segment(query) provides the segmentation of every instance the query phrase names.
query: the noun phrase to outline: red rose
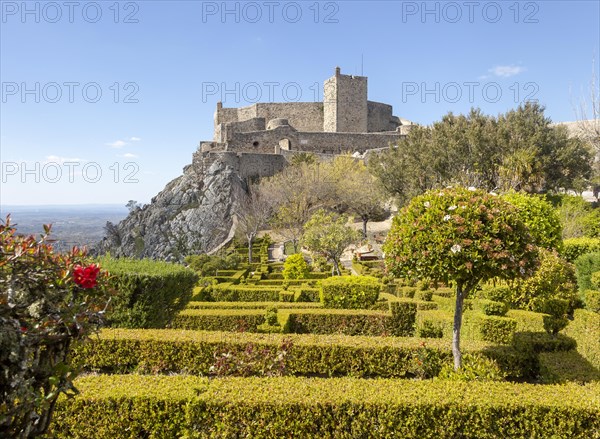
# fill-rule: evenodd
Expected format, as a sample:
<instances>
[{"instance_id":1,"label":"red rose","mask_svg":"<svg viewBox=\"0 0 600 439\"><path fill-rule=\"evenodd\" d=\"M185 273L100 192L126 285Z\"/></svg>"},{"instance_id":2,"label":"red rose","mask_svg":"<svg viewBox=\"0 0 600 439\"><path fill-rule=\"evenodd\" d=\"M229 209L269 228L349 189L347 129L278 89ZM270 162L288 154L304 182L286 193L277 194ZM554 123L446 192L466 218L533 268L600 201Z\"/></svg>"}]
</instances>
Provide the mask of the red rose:
<instances>
[{"instance_id":1,"label":"red rose","mask_svg":"<svg viewBox=\"0 0 600 439\"><path fill-rule=\"evenodd\" d=\"M86 267L83 267L79 265L76 265L73 272L74 280L76 284L83 288L94 288L97 284L97 277L101 268L97 264L93 264Z\"/></svg>"}]
</instances>

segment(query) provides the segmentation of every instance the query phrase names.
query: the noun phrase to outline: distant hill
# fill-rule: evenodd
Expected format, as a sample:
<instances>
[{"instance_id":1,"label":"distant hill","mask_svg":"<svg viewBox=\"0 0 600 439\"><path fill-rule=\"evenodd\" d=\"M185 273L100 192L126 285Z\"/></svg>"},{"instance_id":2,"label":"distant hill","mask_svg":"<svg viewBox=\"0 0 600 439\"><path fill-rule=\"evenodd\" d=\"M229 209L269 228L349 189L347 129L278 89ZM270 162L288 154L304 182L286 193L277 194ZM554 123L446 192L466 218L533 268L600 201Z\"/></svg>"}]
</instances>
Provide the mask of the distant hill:
<instances>
[{"instance_id":1,"label":"distant hill","mask_svg":"<svg viewBox=\"0 0 600 439\"><path fill-rule=\"evenodd\" d=\"M11 214L11 223L16 226L18 233L26 235L38 235L43 232L43 224L52 224L51 238L55 240L54 246L57 251L65 251L75 245L80 246L90 246L104 237L104 227L108 221L115 223L120 221L128 215L128 209L123 205L112 205L90 204L88 205L0 205L0 216L3 222L7 214Z\"/></svg>"}]
</instances>

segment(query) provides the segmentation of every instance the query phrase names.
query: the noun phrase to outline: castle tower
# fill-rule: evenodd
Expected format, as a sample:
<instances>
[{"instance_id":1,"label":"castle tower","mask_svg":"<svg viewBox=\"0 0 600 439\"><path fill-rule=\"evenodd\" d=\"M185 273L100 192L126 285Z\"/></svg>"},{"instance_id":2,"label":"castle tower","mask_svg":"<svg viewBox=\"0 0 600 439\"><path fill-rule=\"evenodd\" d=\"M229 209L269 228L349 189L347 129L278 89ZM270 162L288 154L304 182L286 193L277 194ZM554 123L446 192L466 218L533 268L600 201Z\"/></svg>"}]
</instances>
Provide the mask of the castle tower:
<instances>
[{"instance_id":1,"label":"castle tower","mask_svg":"<svg viewBox=\"0 0 600 439\"><path fill-rule=\"evenodd\" d=\"M367 108L367 77L360 76L344 75L340 74L340 68L336 67L334 76L325 81L324 86L324 123L323 130L326 132L367 132L368 109Z\"/></svg>"}]
</instances>

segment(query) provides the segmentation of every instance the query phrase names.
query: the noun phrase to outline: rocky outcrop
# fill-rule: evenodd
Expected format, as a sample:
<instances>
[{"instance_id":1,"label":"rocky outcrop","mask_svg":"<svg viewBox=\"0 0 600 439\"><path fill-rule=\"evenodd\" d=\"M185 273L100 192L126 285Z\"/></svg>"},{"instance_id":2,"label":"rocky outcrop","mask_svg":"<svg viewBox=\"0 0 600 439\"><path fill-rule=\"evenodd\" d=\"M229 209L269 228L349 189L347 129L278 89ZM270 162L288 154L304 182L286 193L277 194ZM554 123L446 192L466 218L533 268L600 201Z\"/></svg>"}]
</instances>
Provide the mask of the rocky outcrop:
<instances>
[{"instance_id":1,"label":"rocky outcrop","mask_svg":"<svg viewBox=\"0 0 600 439\"><path fill-rule=\"evenodd\" d=\"M213 153L196 152L192 164L185 167L182 175L168 183L164 189L152 199L151 203L139 208L134 208L124 220L107 231L107 236L96 246L95 253L103 253L110 252L112 256L146 257L155 259L182 260L187 254L207 253L221 246L223 242L232 237L233 217L237 198L245 191L248 178L272 175L285 167L285 161L282 156L251 154L239 154L227 152Z\"/></svg>"}]
</instances>

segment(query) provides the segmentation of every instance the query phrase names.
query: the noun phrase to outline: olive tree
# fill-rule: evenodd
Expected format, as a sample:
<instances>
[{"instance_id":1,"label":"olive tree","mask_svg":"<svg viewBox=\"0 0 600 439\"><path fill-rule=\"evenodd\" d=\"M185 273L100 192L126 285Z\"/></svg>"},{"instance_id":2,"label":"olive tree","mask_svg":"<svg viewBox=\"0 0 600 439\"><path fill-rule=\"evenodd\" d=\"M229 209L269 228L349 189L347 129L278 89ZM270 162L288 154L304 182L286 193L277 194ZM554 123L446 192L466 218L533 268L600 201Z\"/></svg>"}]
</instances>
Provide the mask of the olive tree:
<instances>
[{"instance_id":1,"label":"olive tree","mask_svg":"<svg viewBox=\"0 0 600 439\"><path fill-rule=\"evenodd\" d=\"M354 230L346 224L348 220L346 216L339 216L334 213L329 213L320 208L305 225L305 229L302 241L303 245L311 251L311 252L325 256L333 265L332 274L340 275L340 267L339 269L340 258L347 246L359 240L358 232Z\"/></svg>"},{"instance_id":2,"label":"olive tree","mask_svg":"<svg viewBox=\"0 0 600 439\"><path fill-rule=\"evenodd\" d=\"M452 349L455 370L462 366L462 357L460 349L460 336L464 300L480 282L496 277L507 279L530 276L538 265L538 250L530 233L521 220L516 208L500 198L480 190L470 190L462 188L448 188L441 190L433 190L412 199L399 215L395 217L384 247L387 269L394 274L447 283L453 282L456 288L456 303L454 316Z\"/></svg>"}]
</instances>

